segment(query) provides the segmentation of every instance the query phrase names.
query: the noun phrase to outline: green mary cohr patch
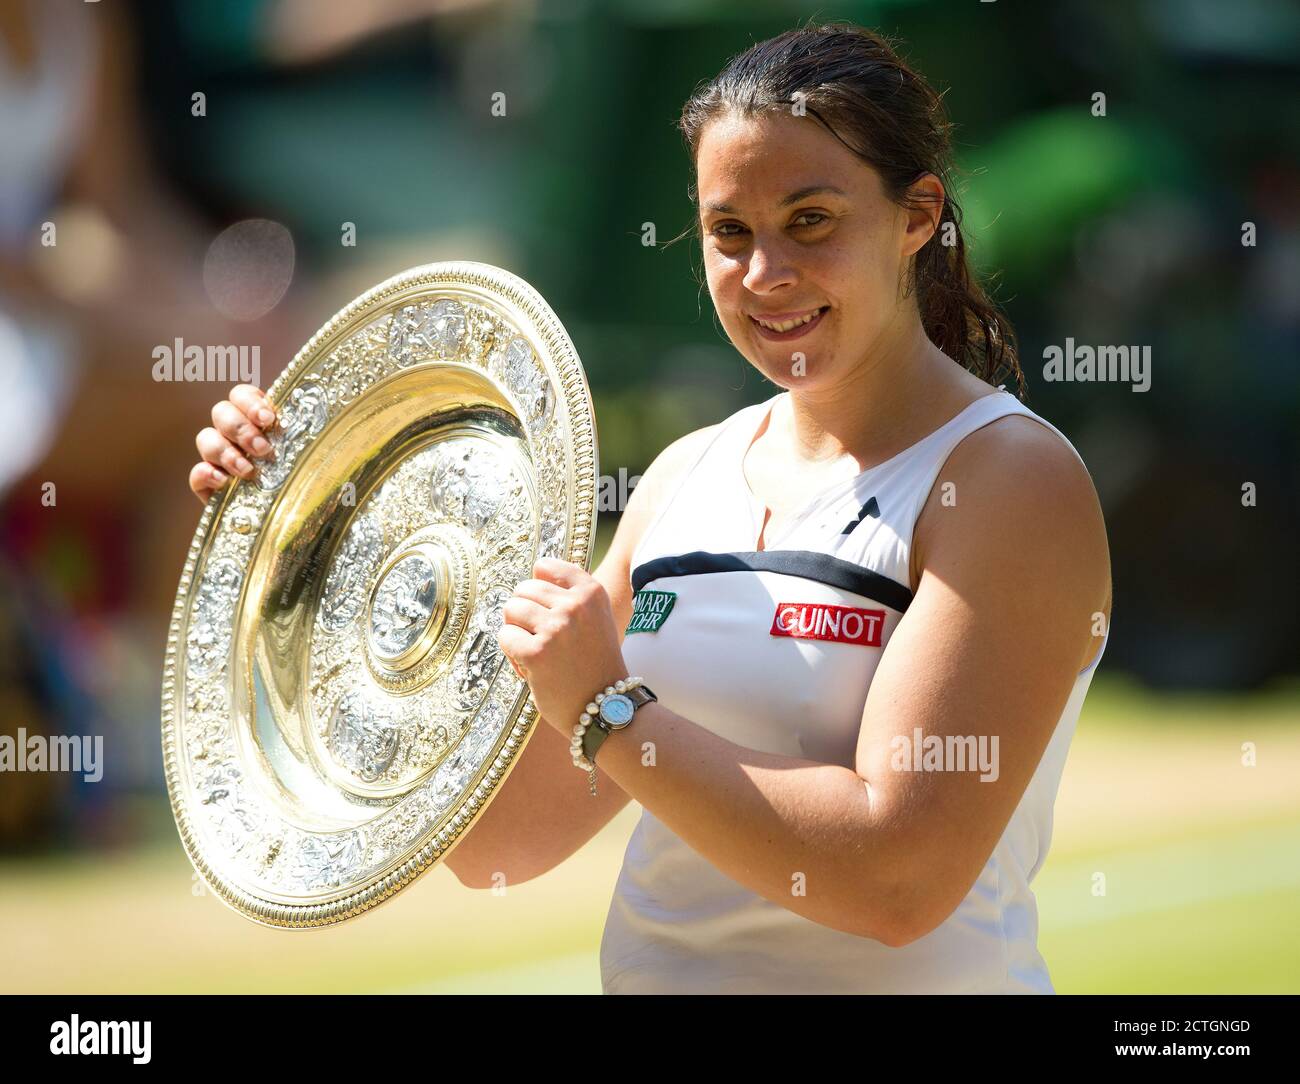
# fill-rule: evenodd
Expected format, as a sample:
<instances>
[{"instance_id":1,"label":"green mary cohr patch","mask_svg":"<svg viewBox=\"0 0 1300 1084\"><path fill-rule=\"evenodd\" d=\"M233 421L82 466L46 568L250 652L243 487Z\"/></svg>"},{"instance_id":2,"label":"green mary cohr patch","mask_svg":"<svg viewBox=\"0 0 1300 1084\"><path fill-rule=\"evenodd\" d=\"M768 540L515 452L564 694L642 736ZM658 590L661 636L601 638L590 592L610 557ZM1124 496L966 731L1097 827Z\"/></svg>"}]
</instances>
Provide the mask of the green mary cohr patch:
<instances>
[{"instance_id":1,"label":"green mary cohr patch","mask_svg":"<svg viewBox=\"0 0 1300 1084\"><path fill-rule=\"evenodd\" d=\"M633 600L633 614L624 633L653 632L659 629L670 614L677 597L676 592L643 589L635 594Z\"/></svg>"}]
</instances>

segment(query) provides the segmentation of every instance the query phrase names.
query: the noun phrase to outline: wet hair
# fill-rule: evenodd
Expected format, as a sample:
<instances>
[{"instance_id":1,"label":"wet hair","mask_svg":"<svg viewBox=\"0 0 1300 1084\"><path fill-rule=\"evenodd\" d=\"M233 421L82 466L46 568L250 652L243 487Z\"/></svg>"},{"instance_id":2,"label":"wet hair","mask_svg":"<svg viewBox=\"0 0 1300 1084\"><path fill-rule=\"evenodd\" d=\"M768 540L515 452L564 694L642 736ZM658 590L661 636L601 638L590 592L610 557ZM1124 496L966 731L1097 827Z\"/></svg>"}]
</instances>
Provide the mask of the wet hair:
<instances>
[{"instance_id":1,"label":"wet hair","mask_svg":"<svg viewBox=\"0 0 1300 1084\"><path fill-rule=\"evenodd\" d=\"M928 173L942 181L946 194L937 230L911 260L906 293L915 291L924 332L944 353L993 386L1014 381L1016 395L1025 398L1025 379L1018 361L1014 329L971 272L961 225L961 209L954 196L950 124L940 95L895 52L895 46L876 33L848 23L831 23L794 29L754 45L731 59L718 76L700 85L685 104L679 122L694 167L704 126L724 115L757 116L779 112L815 118L846 147L878 172L889 198L902 207L918 207L933 198L909 193L910 186ZM692 181L689 195L698 202L698 184Z\"/></svg>"}]
</instances>

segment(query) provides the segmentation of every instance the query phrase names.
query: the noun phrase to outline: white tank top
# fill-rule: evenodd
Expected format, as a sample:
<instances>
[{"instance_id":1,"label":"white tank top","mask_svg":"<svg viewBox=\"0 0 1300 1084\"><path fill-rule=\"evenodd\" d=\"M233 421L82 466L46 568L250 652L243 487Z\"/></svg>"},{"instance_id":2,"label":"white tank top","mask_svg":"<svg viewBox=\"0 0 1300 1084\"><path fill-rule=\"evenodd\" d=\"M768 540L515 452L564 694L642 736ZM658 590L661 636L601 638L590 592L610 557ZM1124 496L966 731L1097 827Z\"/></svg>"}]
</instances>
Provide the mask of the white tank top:
<instances>
[{"instance_id":1,"label":"white tank top","mask_svg":"<svg viewBox=\"0 0 1300 1084\"><path fill-rule=\"evenodd\" d=\"M915 523L950 452L970 433L1009 413L1028 416L1069 439L1007 392L1000 389L975 401L939 429L889 460L815 495L761 551L755 551L764 510L741 473L744 454L778 396L736 412L719 426L677 488L657 511L633 554L634 615L623 643L624 660L672 711L743 747L853 768L865 697L880 657L910 601L909 553ZM1037 950L1037 911L1030 885L1049 849L1054 799L1082 703L1106 641L1096 659L1079 675L1047 749L999 842L968 895L944 924L909 945L895 948L813 922L758 895L725 875L676 836L646 808L629 842L606 921L599 957L605 993L742 993L1053 992L1045 962ZM737 689L745 690L744 711L735 710Z\"/></svg>"}]
</instances>

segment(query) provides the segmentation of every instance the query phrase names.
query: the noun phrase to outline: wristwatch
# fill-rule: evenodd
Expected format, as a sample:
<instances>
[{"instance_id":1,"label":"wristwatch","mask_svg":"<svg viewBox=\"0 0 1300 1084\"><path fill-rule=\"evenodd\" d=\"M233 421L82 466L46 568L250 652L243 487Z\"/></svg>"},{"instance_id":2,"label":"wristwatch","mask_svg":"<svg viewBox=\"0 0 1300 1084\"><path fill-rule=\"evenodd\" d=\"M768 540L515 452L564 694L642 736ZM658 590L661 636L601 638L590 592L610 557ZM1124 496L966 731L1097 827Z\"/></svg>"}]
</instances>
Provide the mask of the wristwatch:
<instances>
[{"instance_id":1,"label":"wristwatch","mask_svg":"<svg viewBox=\"0 0 1300 1084\"><path fill-rule=\"evenodd\" d=\"M636 710L645 704L658 699L654 692L641 683L624 693L613 693L604 697L597 713L583 736L583 755L594 764L596 752L612 732L627 727L632 721Z\"/></svg>"}]
</instances>

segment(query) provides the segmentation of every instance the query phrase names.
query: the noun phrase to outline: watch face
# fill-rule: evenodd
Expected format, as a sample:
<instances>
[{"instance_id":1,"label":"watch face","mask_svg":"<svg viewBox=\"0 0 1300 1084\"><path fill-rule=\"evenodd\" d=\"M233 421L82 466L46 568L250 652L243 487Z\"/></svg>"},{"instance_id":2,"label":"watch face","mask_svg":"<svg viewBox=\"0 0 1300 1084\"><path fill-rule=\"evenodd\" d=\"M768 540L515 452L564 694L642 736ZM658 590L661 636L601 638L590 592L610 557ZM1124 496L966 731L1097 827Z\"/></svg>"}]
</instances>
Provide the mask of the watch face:
<instances>
[{"instance_id":1,"label":"watch face","mask_svg":"<svg viewBox=\"0 0 1300 1084\"><path fill-rule=\"evenodd\" d=\"M622 694L613 694L604 698L600 707L600 714L605 723L612 728L620 728L627 725L632 719L635 707L630 698Z\"/></svg>"}]
</instances>

